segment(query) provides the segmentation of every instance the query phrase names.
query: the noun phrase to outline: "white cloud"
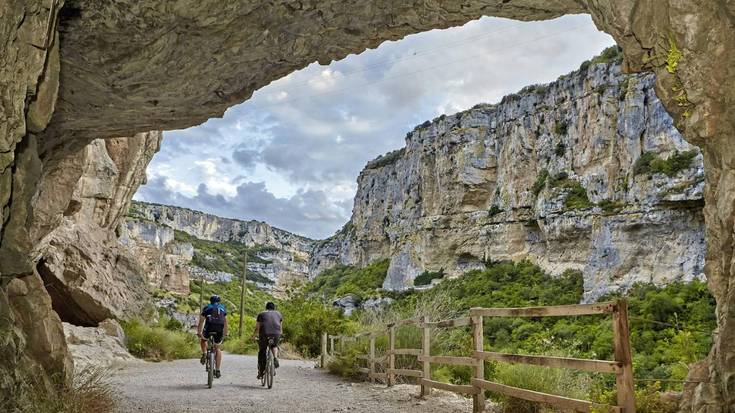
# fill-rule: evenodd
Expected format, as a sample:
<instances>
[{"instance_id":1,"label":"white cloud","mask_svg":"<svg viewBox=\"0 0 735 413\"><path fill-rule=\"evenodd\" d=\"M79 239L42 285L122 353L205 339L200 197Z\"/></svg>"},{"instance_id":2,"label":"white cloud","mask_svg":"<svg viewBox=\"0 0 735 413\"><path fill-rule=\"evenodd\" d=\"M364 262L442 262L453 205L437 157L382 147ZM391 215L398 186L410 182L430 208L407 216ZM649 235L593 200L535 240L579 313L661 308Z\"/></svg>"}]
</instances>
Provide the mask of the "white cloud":
<instances>
[{"instance_id":1,"label":"white cloud","mask_svg":"<svg viewBox=\"0 0 735 413\"><path fill-rule=\"evenodd\" d=\"M230 108L222 119L211 119L198 127L165 133L162 148L149 167L150 184L141 188L137 197L158 202L167 201L242 218L262 217L275 220L286 229L313 236L333 233L349 216L356 187L356 177L368 160L404 145L405 134L419 124L440 114L463 110L482 102L491 103L532 83L546 83L572 70L613 42L610 37L596 30L589 16L577 15L544 22L519 22L494 18L484 18L461 27L413 35L397 42L386 42L376 49L324 66L315 63L274 82L255 93L249 101ZM243 191L262 200L244 206ZM278 208L278 216L257 208ZM318 204L318 209L310 209L309 202Z\"/></svg>"}]
</instances>

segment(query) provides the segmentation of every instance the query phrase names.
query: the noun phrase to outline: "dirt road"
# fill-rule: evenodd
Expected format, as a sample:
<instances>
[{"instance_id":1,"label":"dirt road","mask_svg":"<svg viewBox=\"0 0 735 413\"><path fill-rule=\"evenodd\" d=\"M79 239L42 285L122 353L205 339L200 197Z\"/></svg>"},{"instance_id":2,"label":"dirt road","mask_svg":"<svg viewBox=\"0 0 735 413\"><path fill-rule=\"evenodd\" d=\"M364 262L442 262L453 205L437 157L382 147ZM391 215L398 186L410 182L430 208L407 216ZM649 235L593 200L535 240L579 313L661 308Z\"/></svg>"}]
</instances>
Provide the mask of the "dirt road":
<instances>
[{"instance_id":1,"label":"dirt road","mask_svg":"<svg viewBox=\"0 0 735 413\"><path fill-rule=\"evenodd\" d=\"M125 367L115 373L113 382L120 392L120 413L137 412L173 413L190 412L220 412L224 413L247 412L267 413L272 412L304 413L315 412L362 412L375 413L398 412L413 412L464 413L471 412L471 401L448 393L442 393L424 400L416 399L417 385L400 385L389 388L383 385L364 383L350 383L316 368L312 362L283 360L277 372L273 389L264 388L256 378L256 356L246 356L226 355L221 379L216 380L212 389L205 388L206 378L204 369L197 360L184 360L160 363L136 363Z\"/></svg>"}]
</instances>

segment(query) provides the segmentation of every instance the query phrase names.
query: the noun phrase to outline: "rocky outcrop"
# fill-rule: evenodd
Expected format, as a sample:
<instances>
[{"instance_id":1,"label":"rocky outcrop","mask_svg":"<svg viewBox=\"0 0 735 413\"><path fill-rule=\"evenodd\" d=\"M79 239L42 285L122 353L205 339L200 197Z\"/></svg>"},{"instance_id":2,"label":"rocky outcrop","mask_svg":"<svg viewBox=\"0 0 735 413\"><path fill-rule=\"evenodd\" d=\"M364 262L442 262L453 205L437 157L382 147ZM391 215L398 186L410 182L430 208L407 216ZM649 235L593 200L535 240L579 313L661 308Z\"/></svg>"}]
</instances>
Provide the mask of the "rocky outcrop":
<instances>
[{"instance_id":1,"label":"rocky outcrop","mask_svg":"<svg viewBox=\"0 0 735 413\"><path fill-rule=\"evenodd\" d=\"M8 314L34 300L41 302L46 295L37 281L31 253L36 243L28 234L34 221L30 212L42 170L99 137L128 136L154 129L172 129L190 126L222 113L228 106L246 99L254 90L316 60L324 63L412 33L462 24L485 14L525 20L546 19L569 13L590 13L600 29L610 33L624 49L626 71L655 71L657 94L689 142L701 146L706 169L705 208L707 250L705 273L717 303L718 334L714 338L707 383L698 386L692 409L699 412L721 412L735 403L735 295L734 238L735 148L730 141L735 131L735 108L731 86L735 64L734 4L721 1L700 2L623 0L481 0L462 2L411 1L397 2L380 0L348 3L331 0L263 4L251 1L101 2L94 0L70 0L62 11L63 0L11 0L0 3L0 80L3 92L0 101L5 123L0 126L0 205L4 211L0 233L0 300L3 331L14 331L10 340L4 340L0 352L3 356L3 378L12 384L17 360L5 354L23 354L26 362L48 371L61 371L63 351L50 355L36 351L50 343L51 338L33 342L24 338L61 329L45 307L32 312L46 321L41 327ZM56 14L62 14L61 68L55 65ZM32 290L9 301L9 286L16 277ZM40 148L36 134L54 111ZM58 102L54 100L56 85L60 85Z\"/></svg>"},{"instance_id":2,"label":"rocky outcrop","mask_svg":"<svg viewBox=\"0 0 735 413\"><path fill-rule=\"evenodd\" d=\"M253 249L256 260L248 262L248 271L257 275L256 283L260 288L273 292L280 293L295 282L307 280L309 258L314 241L257 221L245 221L220 217L185 208L139 202L133 202L121 242L133 248L142 258L153 284L176 292L165 283L175 280L177 285L187 283L189 278L203 279L214 282L229 281L238 274L220 270L202 268L191 262L194 254L199 254L202 260L214 259L205 251L200 251L196 244L175 241L175 231L181 231L197 239L221 243L237 242Z\"/></svg>"},{"instance_id":3,"label":"rocky outcrop","mask_svg":"<svg viewBox=\"0 0 735 413\"><path fill-rule=\"evenodd\" d=\"M138 361L128 351L126 347L125 335L119 323L114 320L105 320L96 327L83 327L63 322L64 334L68 347L74 361L75 369L79 371L87 367L104 368L113 367L123 364Z\"/></svg>"},{"instance_id":4,"label":"rocky outcrop","mask_svg":"<svg viewBox=\"0 0 735 413\"><path fill-rule=\"evenodd\" d=\"M159 147L161 135L157 132L130 137L95 141L72 156L66 158L44 171L34 205L34 224L30 233L39 239L34 250L37 271L46 285L56 311L63 320L76 325L93 326L107 318L123 318L137 311L146 300L147 288L143 277L144 273L135 256L117 242L116 230L128 208L130 197L145 179L145 167Z\"/></svg>"},{"instance_id":5,"label":"rocky outcrop","mask_svg":"<svg viewBox=\"0 0 735 413\"><path fill-rule=\"evenodd\" d=\"M593 300L607 293L626 289L636 282L664 283L704 277L704 223L702 209L704 178L702 158L697 149L685 142L654 93L654 75L623 75L616 63L596 64L563 77L551 84L529 87L495 105L479 105L467 111L426 122L408 134L405 148L370 161L359 177L351 222L334 238L317 245L311 261L312 276L333 263L365 265L376 259L391 258L384 289L413 288L413 279L422 272L443 270L450 277L471 269L484 267L484 262L508 259L530 259L556 275L568 269L583 271L586 300Z\"/></svg>"},{"instance_id":6,"label":"rocky outcrop","mask_svg":"<svg viewBox=\"0 0 735 413\"><path fill-rule=\"evenodd\" d=\"M194 249L190 242L176 242L173 228L151 222L126 219L119 229L120 235L119 242L132 250L133 254L142 266L147 280L152 288L158 288L182 294L188 294L190 277L189 266L194 254Z\"/></svg>"}]
</instances>

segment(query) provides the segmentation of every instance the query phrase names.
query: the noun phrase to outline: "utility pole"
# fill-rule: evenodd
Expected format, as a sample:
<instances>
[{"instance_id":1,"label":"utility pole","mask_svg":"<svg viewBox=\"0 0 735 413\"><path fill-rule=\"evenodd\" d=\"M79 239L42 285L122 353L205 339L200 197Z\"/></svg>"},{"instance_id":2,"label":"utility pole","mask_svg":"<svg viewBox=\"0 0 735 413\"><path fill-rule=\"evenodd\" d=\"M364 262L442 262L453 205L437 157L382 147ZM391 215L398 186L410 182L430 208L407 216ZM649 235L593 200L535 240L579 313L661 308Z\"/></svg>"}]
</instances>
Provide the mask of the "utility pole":
<instances>
[{"instance_id":1,"label":"utility pole","mask_svg":"<svg viewBox=\"0 0 735 413\"><path fill-rule=\"evenodd\" d=\"M240 310L239 326L239 330L238 337L242 337L243 329L244 308L245 288L247 272L248 254L247 249L243 257L243 270L241 284Z\"/></svg>"},{"instance_id":2,"label":"utility pole","mask_svg":"<svg viewBox=\"0 0 735 413\"><path fill-rule=\"evenodd\" d=\"M202 274L200 278L200 294L199 307L199 311L197 312L201 312L203 307L204 293L204 275Z\"/></svg>"}]
</instances>

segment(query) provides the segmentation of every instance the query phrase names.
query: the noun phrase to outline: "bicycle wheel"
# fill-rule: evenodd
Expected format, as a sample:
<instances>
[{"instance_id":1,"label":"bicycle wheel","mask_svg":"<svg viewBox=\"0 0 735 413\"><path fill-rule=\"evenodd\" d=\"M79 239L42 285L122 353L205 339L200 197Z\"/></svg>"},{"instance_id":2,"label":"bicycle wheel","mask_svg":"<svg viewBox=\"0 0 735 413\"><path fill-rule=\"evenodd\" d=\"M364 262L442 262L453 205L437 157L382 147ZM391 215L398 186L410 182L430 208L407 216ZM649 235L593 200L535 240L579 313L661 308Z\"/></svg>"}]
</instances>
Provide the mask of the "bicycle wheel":
<instances>
[{"instance_id":1,"label":"bicycle wheel","mask_svg":"<svg viewBox=\"0 0 735 413\"><path fill-rule=\"evenodd\" d=\"M212 388L214 376L215 362L215 352L213 351L208 351L208 370L207 368L208 376L208 380L207 384L208 388Z\"/></svg>"},{"instance_id":2,"label":"bicycle wheel","mask_svg":"<svg viewBox=\"0 0 735 413\"><path fill-rule=\"evenodd\" d=\"M273 356L270 349L269 351L266 368L266 377L267 385L268 389L272 389L273 383L274 369Z\"/></svg>"}]
</instances>

